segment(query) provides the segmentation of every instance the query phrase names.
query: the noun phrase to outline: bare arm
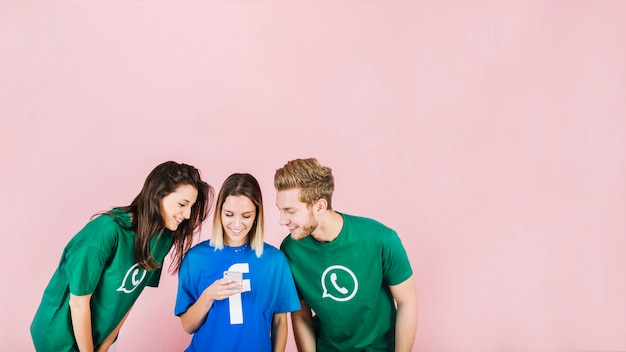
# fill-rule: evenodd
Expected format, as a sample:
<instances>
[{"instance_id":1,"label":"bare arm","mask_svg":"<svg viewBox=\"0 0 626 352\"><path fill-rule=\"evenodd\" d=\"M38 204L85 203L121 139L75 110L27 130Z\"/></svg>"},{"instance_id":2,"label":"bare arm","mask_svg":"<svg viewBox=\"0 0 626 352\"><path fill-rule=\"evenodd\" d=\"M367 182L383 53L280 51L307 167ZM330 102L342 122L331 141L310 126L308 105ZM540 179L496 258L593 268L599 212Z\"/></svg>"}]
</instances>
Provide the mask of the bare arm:
<instances>
[{"instance_id":1,"label":"bare arm","mask_svg":"<svg viewBox=\"0 0 626 352\"><path fill-rule=\"evenodd\" d=\"M316 352L316 341L313 326L312 312L305 300L301 300L301 309L291 313L291 316L295 340L299 352Z\"/></svg>"},{"instance_id":2,"label":"bare arm","mask_svg":"<svg viewBox=\"0 0 626 352\"><path fill-rule=\"evenodd\" d=\"M236 282L230 282L224 279L217 280L210 286L205 289L196 302L191 305L185 312L180 315L184 331L190 334L192 334L196 332L204 322L213 304L214 300L222 300L228 297L242 292L241 284Z\"/></svg>"},{"instance_id":3,"label":"bare arm","mask_svg":"<svg viewBox=\"0 0 626 352\"><path fill-rule=\"evenodd\" d=\"M70 294L69 304L74 335L80 352L93 352L94 348L92 332L91 313L90 304L91 294L82 296L77 296Z\"/></svg>"},{"instance_id":4,"label":"bare arm","mask_svg":"<svg viewBox=\"0 0 626 352\"><path fill-rule=\"evenodd\" d=\"M396 328L396 333L395 337L396 343L395 352L410 352L414 342L417 325L417 298L414 281L412 276L403 282L394 286L390 286L391 291L397 305Z\"/></svg>"},{"instance_id":5,"label":"bare arm","mask_svg":"<svg viewBox=\"0 0 626 352\"><path fill-rule=\"evenodd\" d=\"M271 340L272 344L272 352L285 352L288 330L287 313L277 313L279 314L274 314L272 322Z\"/></svg>"},{"instance_id":6,"label":"bare arm","mask_svg":"<svg viewBox=\"0 0 626 352\"><path fill-rule=\"evenodd\" d=\"M102 343L96 348L96 352L107 352L115 340L121 328L124 323L130 312L130 308L129 310L125 315L117 326Z\"/></svg>"}]
</instances>

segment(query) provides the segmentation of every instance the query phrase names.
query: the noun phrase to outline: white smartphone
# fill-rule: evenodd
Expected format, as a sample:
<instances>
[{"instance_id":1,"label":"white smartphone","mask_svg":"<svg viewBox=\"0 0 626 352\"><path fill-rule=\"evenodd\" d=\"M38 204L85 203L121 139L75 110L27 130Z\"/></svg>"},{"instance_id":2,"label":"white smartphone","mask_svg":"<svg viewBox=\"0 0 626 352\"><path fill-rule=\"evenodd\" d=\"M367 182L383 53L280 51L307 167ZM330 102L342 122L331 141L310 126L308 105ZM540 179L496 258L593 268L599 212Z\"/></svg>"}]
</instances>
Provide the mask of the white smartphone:
<instances>
[{"instance_id":1,"label":"white smartphone","mask_svg":"<svg viewBox=\"0 0 626 352\"><path fill-rule=\"evenodd\" d=\"M224 271L223 275L224 279L227 279L238 283L240 287L242 284L243 277L242 276L242 272L230 271Z\"/></svg>"}]
</instances>

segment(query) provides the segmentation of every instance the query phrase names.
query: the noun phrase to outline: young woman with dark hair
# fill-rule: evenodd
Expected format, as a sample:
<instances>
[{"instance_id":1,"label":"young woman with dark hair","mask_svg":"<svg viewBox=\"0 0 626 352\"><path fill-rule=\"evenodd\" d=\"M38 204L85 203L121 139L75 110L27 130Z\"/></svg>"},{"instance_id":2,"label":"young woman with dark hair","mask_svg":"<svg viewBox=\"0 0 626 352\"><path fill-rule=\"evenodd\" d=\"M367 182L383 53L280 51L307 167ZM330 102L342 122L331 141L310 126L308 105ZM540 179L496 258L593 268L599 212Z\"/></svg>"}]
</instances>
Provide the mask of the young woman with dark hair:
<instances>
[{"instance_id":1,"label":"young woman with dark hair","mask_svg":"<svg viewBox=\"0 0 626 352\"><path fill-rule=\"evenodd\" d=\"M31 333L36 351L109 351L117 336L131 308L145 286L158 286L164 257L173 249L170 270L177 273L187 249L191 247L194 237L209 214L214 196L214 189L201 179L199 171L194 166L168 161L157 166L147 177L142 189L129 206L117 207L106 212L97 214L84 228L75 235L65 247L58 267L44 292L42 301L31 325Z\"/></svg>"}]
</instances>

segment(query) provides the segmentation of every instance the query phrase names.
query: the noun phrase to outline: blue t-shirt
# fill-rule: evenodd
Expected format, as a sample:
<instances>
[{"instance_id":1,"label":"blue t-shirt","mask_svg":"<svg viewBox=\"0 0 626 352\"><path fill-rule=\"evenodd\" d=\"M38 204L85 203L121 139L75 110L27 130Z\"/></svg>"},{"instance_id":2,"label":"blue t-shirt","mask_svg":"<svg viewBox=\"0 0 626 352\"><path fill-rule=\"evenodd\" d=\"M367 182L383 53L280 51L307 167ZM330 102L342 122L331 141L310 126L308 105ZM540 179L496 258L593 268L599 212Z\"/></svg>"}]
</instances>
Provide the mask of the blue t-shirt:
<instances>
[{"instance_id":1,"label":"blue t-shirt","mask_svg":"<svg viewBox=\"0 0 626 352\"><path fill-rule=\"evenodd\" d=\"M300 310L300 305L292 275L283 252L268 244L264 244L263 255L258 259L254 250L246 246L236 247L226 247L219 251L209 245L209 241L204 241L193 247L184 257L178 276L179 280L175 314L179 316L195 303L204 290L215 281L223 277L223 272L228 270L243 272L244 292L222 300L215 300L207 316L206 320L194 334L190 345L186 351L218 351L222 352L235 351L271 351L271 322L275 314Z\"/></svg>"}]
</instances>

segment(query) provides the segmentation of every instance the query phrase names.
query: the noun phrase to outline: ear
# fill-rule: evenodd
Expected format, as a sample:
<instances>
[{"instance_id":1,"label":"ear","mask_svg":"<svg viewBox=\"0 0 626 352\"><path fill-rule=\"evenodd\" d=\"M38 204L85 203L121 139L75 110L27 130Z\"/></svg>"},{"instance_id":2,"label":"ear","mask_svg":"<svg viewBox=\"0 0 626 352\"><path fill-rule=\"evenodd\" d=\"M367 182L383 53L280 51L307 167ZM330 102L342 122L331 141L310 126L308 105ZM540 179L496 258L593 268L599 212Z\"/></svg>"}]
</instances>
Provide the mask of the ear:
<instances>
[{"instance_id":1,"label":"ear","mask_svg":"<svg viewBox=\"0 0 626 352\"><path fill-rule=\"evenodd\" d=\"M319 213L322 212L326 211L328 207L328 204L326 200L327 199L321 198L317 200L314 205L314 210Z\"/></svg>"}]
</instances>

